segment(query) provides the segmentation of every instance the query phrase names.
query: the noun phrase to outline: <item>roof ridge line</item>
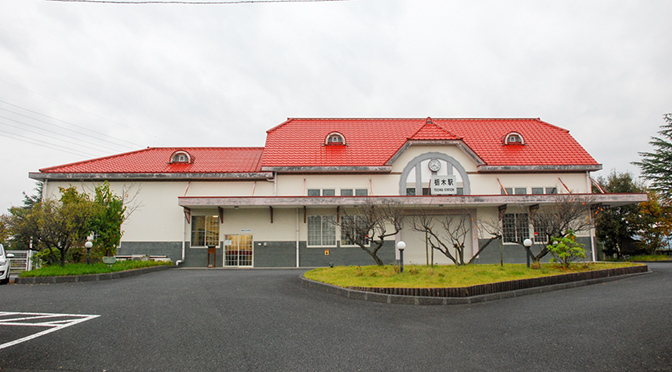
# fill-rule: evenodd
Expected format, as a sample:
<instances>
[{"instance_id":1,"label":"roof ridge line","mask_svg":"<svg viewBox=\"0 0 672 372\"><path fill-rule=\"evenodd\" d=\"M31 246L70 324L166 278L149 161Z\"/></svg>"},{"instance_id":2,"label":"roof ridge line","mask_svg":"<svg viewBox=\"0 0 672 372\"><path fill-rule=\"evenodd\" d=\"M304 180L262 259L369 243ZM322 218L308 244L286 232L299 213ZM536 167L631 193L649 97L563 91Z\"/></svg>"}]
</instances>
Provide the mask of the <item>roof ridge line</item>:
<instances>
[{"instance_id":1,"label":"roof ridge line","mask_svg":"<svg viewBox=\"0 0 672 372\"><path fill-rule=\"evenodd\" d=\"M280 128L288 124L295 119L293 118L288 118L285 121L266 131L267 134Z\"/></svg>"},{"instance_id":2,"label":"roof ridge line","mask_svg":"<svg viewBox=\"0 0 672 372\"><path fill-rule=\"evenodd\" d=\"M551 124L540 119L541 118L538 118L534 119L536 120L542 124L550 127L553 128L563 131L567 133L570 133L570 130L563 128L553 124Z\"/></svg>"}]
</instances>

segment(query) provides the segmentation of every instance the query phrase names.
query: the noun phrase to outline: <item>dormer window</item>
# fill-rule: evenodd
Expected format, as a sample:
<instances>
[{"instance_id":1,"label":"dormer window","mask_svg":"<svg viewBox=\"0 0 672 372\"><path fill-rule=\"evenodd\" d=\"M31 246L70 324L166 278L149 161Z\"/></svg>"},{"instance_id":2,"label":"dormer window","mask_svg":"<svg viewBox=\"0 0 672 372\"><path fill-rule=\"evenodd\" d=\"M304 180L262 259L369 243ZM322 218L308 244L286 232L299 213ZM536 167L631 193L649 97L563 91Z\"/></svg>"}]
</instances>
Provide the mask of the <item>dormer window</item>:
<instances>
[{"instance_id":1,"label":"dormer window","mask_svg":"<svg viewBox=\"0 0 672 372\"><path fill-rule=\"evenodd\" d=\"M325 145L345 145L345 140L344 136L340 133L336 132L331 132L327 137L325 143Z\"/></svg>"},{"instance_id":2,"label":"dormer window","mask_svg":"<svg viewBox=\"0 0 672 372\"><path fill-rule=\"evenodd\" d=\"M192 163L192 158L188 152L184 151L175 151L171 156L170 163L188 163L186 164Z\"/></svg>"},{"instance_id":3,"label":"dormer window","mask_svg":"<svg viewBox=\"0 0 672 372\"><path fill-rule=\"evenodd\" d=\"M524 145L524 141L522 135L519 135L521 134L514 132L510 132L512 133L507 134L505 138L505 145Z\"/></svg>"}]
</instances>

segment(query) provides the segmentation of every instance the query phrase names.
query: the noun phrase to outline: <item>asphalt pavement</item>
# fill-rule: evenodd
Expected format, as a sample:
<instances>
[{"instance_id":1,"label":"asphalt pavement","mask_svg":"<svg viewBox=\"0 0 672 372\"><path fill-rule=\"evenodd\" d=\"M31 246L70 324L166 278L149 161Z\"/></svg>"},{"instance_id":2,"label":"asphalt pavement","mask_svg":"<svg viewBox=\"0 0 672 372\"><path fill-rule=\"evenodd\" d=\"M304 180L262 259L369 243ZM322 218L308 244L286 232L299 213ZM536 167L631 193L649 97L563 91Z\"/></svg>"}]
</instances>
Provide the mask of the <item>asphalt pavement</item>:
<instances>
[{"instance_id":1,"label":"asphalt pavement","mask_svg":"<svg viewBox=\"0 0 672 372\"><path fill-rule=\"evenodd\" d=\"M407 371L672 371L672 264L650 264L653 273L589 286L470 305L428 306L386 304L354 300L302 286L299 277L303 270L261 270L175 269L115 280L66 284L0 285L0 371ZM11 343L42 331L46 327L2 324L2 313L68 314L52 323L63 326L79 315L98 316L81 318L78 323L20 343Z\"/></svg>"}]
</instances>

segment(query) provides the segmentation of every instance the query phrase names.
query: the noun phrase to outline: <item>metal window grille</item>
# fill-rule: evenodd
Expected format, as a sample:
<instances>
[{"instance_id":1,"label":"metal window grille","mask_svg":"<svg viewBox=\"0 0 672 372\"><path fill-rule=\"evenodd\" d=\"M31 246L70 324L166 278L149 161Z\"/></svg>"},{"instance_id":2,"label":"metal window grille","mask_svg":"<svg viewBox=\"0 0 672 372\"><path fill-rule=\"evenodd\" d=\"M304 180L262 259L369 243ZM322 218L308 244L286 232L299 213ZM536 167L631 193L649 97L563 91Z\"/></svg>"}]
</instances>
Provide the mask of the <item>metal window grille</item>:
<instances>
[{"instance_id":1,"label":"metal window grille","mask_svg":"<svg viewBox=\"0 0 672 372\"><path fill-rule=\"evenodd\" d=\"M253 266L253 239L252 235L226 235L225 239L228 243L225 247L225 266Z\"/></svg>"},{"instance_id":2,"label":"metal window grille","mask_svg":"<svg viewBox=\"0 0 672 372\"><path fill-rule=\"evenodd\" d=\"M368 189L356 189L355 191L355 195L358 196L368 196Z\"/></svg>"},{"instance_id":3,"label":"metal window grille","mask_svg":"<svg viewBox=\"0 0 672 372\"><path fill-rule=\"evenodd\" d=\"M322 192L322 196L335 196L335 189L323 189Z\"/></svg>"},{"instance_id":4,"label":"metal window grille","mask_svg":"<svg viewBox=\"0 0 672 372\"><path fill-rule=\"evenodd\" d=\"M340 191L340 195L343 196L353 196L353 189L341 189Z\"/></svg>"},{"instance_id":5,"label":"metal window grille","mask_svg":"<svg viewBox=\"0 0 672 372\"><path fill-rule=\"evenodd\" d=\"M503 218L503 236L504 242L519 243L523 242L523 240L529 238L529 219L527 213L519 213L515 214L511 213L512 214L505 214Z\"/></svg>"},{"instance_id":6,"label":"metal window grille","mask_svg":"<svg viewBox=\"0 0 672 372\"><path fill-rule=\"evenodd\" d=\"M366 232L364 231L365 227L365 224L361 217L357 216L343 216L341 223L341 245L355 245L357 244L368 245Z\"/></svg>"},{"instance_id":7,"label":"metal window grille","mask_svg":"<svg viewBox=\"0 0 672 372\"><path fill-rule=\"evenodd\" d=\"M310 246L331 246L335 245L336 241L335 226L330 216L309 216L307 221L308 239L307 244Z\"/></svg>"}]
</instances>

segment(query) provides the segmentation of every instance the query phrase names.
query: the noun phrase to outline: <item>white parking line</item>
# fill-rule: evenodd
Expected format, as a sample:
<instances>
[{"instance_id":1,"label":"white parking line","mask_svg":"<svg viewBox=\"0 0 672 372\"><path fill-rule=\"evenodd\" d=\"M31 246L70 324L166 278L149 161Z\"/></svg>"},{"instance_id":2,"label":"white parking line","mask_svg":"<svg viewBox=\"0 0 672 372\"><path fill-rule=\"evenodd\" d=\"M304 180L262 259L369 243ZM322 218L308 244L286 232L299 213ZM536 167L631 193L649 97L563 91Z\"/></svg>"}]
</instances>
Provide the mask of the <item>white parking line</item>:
<instances>
[{"instance_id":1,"label":"white parking line","mask_svg":"<svg viewBox=\"0 0 672 372\"><path fill-rule=\"evenodd\" d=\"M100 315L63 314L13 312L0 312L0 326L14 326L37 327L47 327L48 329L26 337L2 344L0 344L0 349L6 348L62 329L74 325L99 317Z\"/></svg>"}]
</instances>

